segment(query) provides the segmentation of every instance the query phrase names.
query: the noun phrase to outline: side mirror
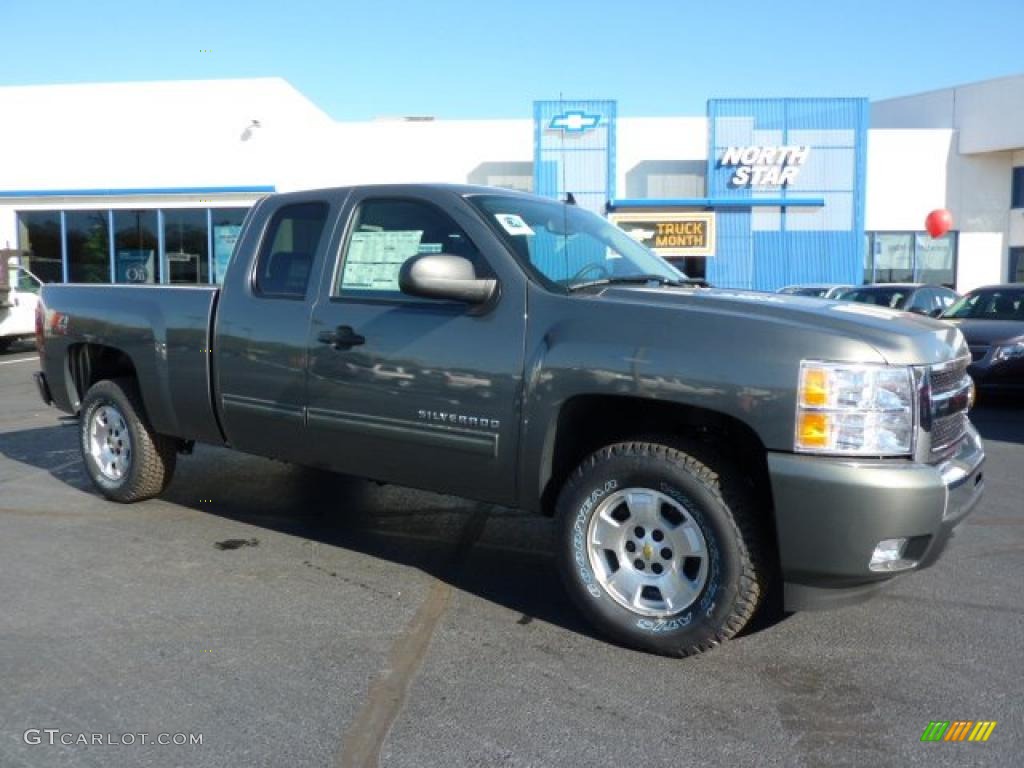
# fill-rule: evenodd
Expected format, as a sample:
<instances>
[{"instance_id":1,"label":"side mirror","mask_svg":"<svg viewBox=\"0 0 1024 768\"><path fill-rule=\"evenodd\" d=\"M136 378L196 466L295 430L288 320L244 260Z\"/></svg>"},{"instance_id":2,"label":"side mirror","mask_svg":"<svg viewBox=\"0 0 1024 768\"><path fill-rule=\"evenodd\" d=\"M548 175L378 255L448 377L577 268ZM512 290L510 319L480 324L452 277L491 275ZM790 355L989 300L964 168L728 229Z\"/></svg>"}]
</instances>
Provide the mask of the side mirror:
<instances>
[{"instance_id":1,"label":"side mirror","mask_svg":"<svg viewBox=\"0 0 1024 768\"><path fill-rule=\"evenodd\" d=\"M922 307L909 307L906 311L914 314L923 315L929 315L928 311Z\"/></svg>"},{"instance_id":2,"label":"side mirror","mask_svg":"<svg viewBox=\"0 0 1024 768\"><path fill-rule=\"evenodd\" d=\"M472 262L461 256L442 254L424 254L411 258L404 263L399 272L399 287L402 292L414 296L437 299L445 299L474 304L483 304L493 297L497 288L497 281L493 279L482 279L477 277Z\"/></svg>"},{"instance_id":3,"label":"side mirror","mask_svg":"<svg viewBox=\"0 0 1024 768\"><path fill-rule=\"evenodd\" d=\"M928 313L931 317L936 318L940 318L944 311L945 308L939 307L933 309Z\"/></svg>"}]
</instances>

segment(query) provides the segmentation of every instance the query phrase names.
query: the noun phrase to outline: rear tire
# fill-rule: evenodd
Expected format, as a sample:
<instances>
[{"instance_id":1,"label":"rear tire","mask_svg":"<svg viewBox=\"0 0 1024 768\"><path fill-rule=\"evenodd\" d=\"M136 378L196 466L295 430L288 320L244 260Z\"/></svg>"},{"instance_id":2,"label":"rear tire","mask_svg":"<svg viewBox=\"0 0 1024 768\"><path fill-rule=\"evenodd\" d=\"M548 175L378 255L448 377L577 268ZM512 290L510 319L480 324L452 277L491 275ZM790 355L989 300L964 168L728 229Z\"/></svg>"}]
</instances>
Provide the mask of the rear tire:
<instances>
[{"instance_id":1,"label":"rear tire","mask_svg":"<svg viewBox=\"0 0 1024 768\"><path fill-rule=\"evenodd\" d=\"M755 511L754 494L739 471L698 443L682 445L678 448L651 442L628 442L607 446L586 459L571 475L558 498L559 558L563 580L573 601L598 629L627 646L668 656L686 656L709 650L740 632L753 617L766 592L769 573L764 526Z\"/></svg>"},{"instance_id":2,"label":"rear tire","mask_svg":"<svg viewBox=\"0 0 1024 768\"><path fill-rule=\"evenodd\" d=\"M147 419L135 380L130 378L99 381L89 389L83 401L80 419L80 445L85 466L92 482L106 498L123 503L141 501L158 495L166 488L172 478L176 463L177 441L155 432Z\"/></svg>"}]
</instances>

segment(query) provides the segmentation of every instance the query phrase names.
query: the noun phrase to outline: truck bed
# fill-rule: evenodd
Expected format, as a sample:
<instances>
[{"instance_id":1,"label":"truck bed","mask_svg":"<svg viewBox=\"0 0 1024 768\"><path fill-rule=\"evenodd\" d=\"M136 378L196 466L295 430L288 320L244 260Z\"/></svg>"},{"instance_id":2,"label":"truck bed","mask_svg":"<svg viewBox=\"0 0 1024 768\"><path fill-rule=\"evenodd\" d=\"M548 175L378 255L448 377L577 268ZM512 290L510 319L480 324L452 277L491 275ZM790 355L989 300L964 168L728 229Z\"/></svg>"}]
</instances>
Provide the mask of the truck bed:
<instances>
[{"instance_id":1,"label":"truck bed","mask_svg":"<svg viewBox=\"0 0 1024 768\"><path fill-rule=\"evenodd\" d=\"M43 366L48 380L57 384L51 393L58 408L77 412L83 393L75 384L76 372L84 366L110 366L116 371L117 357L103 350L123 350L135 370L146 411L155 429L162 434L214 443L224 442L211 397L211 325L220 290L218 286L144 286L49 284L41 292L46 314L46 342Z\"/></svg>"}]
</instances>

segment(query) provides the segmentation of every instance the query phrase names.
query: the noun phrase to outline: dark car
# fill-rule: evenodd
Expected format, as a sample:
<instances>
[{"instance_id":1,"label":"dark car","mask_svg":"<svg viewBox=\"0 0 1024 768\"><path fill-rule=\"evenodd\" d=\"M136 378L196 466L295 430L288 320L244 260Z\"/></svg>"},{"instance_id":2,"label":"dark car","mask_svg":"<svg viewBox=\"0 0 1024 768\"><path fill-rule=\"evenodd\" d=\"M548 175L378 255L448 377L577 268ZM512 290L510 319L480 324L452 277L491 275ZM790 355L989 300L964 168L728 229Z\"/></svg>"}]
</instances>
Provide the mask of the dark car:
<instances>
[{"instance_id":1,"label":"dark car","mask_svg":"<svg viewBox=\"0 0 1024 768\"><path fill-rule=\"evenodd\" d=\"M943 319L951 322L962 331L970 347L972 362L968 370L978 388L992 390L1024 391L1024 284L1007 284L980 288L966 294L943 315Z\"/></svg>"},{"instance_id":2,"label":"dark car","mask_svg":"<svg viewBox=\"0 0 1024 768\"><path fill-rule=\"evenodd\" d=\"M838 299L852 301L937 317L950 307L960 296L954 291L944 286L914 283L892 283L884 284L865 285L838 295Z\"/></svg>"}]
</instances>

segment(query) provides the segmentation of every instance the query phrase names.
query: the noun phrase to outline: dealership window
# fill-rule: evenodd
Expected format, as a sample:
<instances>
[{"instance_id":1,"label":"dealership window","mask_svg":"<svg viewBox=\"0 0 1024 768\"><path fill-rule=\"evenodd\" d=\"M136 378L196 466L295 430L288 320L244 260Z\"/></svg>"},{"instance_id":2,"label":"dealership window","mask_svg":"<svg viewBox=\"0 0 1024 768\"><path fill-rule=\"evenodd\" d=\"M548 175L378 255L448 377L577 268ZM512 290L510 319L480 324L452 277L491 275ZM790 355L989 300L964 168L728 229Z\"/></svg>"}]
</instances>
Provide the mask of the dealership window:
<instances>
[{"instance_id":1,"label":"dealership window","mask_svg":"<svg viewBox=\"0 0 1024 768\"><path fill-rule=\"evenodd\" d=\"M1024 167L1015 167L1012 172L1011 199L1011 207L1017 209L1024 208Z\"/></svg>"},{"instance_id":2,"label":"dealership window","mask_svg":"<svg viewBox=\"0 0 1024 768\"><path fill-rule=\"evenodd\" d=\"M23 265L44 282L59 282L63 280L61 224L61 211L31 211L18 213L18 248L28 254Z\"/></svg>"},{"instance_id":3,"label":"dealership window","mask_svg":"<svg viewBox=\"0 0 1024 768\"><path fill-rule=\"evenodd\" d=\"M160 283L160 272L158 223L156 210L139 210L117 210L113 212L114 242L114 281L120 283Z\"/></svg>"},{"instance_id":4,"label":"dealership window","mask_svg":"<svg viewBox=\"0 0 1024 768\"><path fill-rule=\"evenodd\" d=\"M447 214L431 205L411 200L371 200L361 205L345 251L340 288L344 292L398 296L400 292L398 282L399 272L404 262L419 254L432 253L446 253L464 257L473 262L479 275L483 270L482 259L476 247L465 233Z\"/></svg>"},{"instance_id":5,"label":"dealership window","mask_svg":"<svg viewBox=\"0 0 1024 768\"><path fill-rule=\"evenodd\" d=\"M68 281L74 283L104 283L110 281L110 246L107 210L77 210L65 212L65 226L68 270Z\"/></svg>"},{"instance_id":6,"label":"dealership window","mask_svg":"<svg viewBox=\"0 0 1024 768\"><path fill-rule=\"evenodd\" d=\"M205 283L221 280L248 208L231 207L207 209L145 209L16 211L18 247L27 254L24 265L45 282L60 282L66 278L72 282L158 283L165 282L188 284ZM211 276L211 255L214 269Z\"/></svg>"},{"instance_id":7,"label":"dealership window","mask_svg":"<svg viewBox=\"0 0 1024 768\"><path fill-rule=\"evenodd\" d=\"M864 283L917 282L944 285L953 288L956 279L957 233L951 232L940 238L933 238L924 232L875 232L867 233L866 240Z\"/></svg>"},{"instance_id":8,"label":"dealership window","mask_svg":"<svg viewBox=\"0 0 1024 768\"><path fill-rule=\"evenodd\" d=\"M1010 249L1009 256L1009 282L1024 283L1024 247L1016 247Z\"/></svg>"},{"instance_id":9,"label":"dealership window","mask_svg":"<svg viewBox=\"0 0 1024 768\"><path fill-rule=\"evenodd\" d=\"M163 212L165 261L168 272L168 283L205 283L209 282L207 209L165 209Z\"/></svg>"},{"instance_id":10,"label":"dealership window","mask_svg":"<svg viewBox=\"0 0 1024 768\"><path fill-rule=\"evenodd\" d=\"M247 209L242 208L211 209L211 240L213 248L213 282L222 283L230 259L233 254Z\"/></svg>"}]
</instances>

